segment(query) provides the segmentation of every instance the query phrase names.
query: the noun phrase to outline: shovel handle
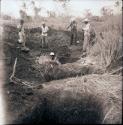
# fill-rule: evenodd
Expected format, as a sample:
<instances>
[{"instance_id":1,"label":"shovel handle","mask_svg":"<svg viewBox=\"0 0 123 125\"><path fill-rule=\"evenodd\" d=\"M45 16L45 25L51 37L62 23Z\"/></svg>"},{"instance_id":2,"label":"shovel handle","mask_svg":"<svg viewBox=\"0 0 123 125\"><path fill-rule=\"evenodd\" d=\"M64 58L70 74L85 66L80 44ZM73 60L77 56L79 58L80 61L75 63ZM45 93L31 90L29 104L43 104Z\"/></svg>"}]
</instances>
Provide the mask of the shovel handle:
<instances>
[{"instance_id":1,"label":"shovel handle","mask_svg":"<svg viewBox=\"0 0 123 125\"><path fill-rule=\"evenodd\" d=\"M17 62L17 58L16 56L15 62L13 67L13 71L11 76L10 78L11 80L13 76L14 77L16 69Z\"/></svg>"}]
</instances>

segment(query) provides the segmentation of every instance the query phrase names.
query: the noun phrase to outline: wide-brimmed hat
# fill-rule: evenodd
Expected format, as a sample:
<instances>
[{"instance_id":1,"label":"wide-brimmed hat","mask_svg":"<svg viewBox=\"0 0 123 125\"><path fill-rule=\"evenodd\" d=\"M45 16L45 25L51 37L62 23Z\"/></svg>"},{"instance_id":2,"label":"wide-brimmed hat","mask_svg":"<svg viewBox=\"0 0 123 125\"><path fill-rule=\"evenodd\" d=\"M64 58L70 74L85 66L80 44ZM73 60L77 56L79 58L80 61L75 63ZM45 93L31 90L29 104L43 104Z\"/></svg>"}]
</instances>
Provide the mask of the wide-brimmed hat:
<instances>
[{"instance_id":1,"label":"wide-brimmed hat","mask_svg":"<svg viewBox=\"0 0 123 125\"><path fill-rule=\"evenodd\" d=\"M86 19L83 20L83 22L89 22L90 20L86 18Z\"/></svg>"}]
</instances>

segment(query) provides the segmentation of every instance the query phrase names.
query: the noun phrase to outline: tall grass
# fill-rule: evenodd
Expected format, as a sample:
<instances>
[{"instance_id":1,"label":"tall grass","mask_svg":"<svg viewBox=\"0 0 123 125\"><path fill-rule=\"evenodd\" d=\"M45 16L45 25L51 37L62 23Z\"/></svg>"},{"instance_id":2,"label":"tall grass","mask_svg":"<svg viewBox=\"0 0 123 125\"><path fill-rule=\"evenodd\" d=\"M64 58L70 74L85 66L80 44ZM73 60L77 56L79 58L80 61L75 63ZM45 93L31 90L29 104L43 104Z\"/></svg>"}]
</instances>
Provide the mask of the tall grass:
<instances>
[{"instance_id":1,"label":"tall grass","mask_svg":"<svg viewBox=\"0 0 123 125\"><path fill-rule=\"evenodd\" d=\"M97 42L96 43L91 49L90 55L93 55L98 57L99 64L100 64L106 69L118 61L119 57L122 57L122 31L121 26L122 28L122 22L120 14L119 16L109 17L111 18L105 19L105 21L96 27Z\"/></svg>"}]
</instances>

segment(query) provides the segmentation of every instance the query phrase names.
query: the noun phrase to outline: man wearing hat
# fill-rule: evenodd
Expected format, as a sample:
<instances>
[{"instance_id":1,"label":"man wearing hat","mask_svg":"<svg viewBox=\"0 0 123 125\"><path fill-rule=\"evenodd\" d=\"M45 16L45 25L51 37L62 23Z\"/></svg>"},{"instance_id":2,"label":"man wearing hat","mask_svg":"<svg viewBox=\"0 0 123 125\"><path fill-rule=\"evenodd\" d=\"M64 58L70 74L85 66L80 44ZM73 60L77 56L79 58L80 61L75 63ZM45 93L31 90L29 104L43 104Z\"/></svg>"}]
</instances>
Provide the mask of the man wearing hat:
<instances>
[{"instance_id":1,"label":"man wearing hat","mask_svg":"<svg viewBox=\"0 0 123 125\"><path fill-rule=\"evenodd\" d=\"M41 29L42 31L41 35L42 37L42 48L47 47L48 47L48 39L47 41L48 31L49 29L48 28L45 24L45 22L43 22L42 25Z\"/></svg>"},{"instance_id":2,"label":"man wearing hat","mask_svg":"<svg viewBox=\"0 0 123 125\"><path fill-rule=\"evenodd\" d=\"M58 64L59 66L61 64L58 60L54 52L50 52L50 57L51 61L52 61Z\"/></svg>"},{"instance_id":3,"label":"man wearing hat","mask_svg":"<svg viewBox=\"0 0 123 125\"><path fill-rule=\"evenodd\" d=\"M72 18L70 22L70 25L66 28L69 29L70 27L71 32L71 36L70 45L76 44L77 38L77 21L76 23L75 18Z\"/></svg>"},{"instance_id":4,"label":"man wearing hat","mask_svg":"<svg viewBox=\"0 0 123 125\"><path fill-rule=\"evenodd\" d=\"M17 27L19 32L18 34L19 36L18 43L21 44L21 50L23 51L27 51L25 52L29 51L29 47L28 49L25 44L26 42L26 38L24 26L24 20L22 19L21 18L20 23Z\"/></svg>"},{"instance_id":5,"label":"man wearing hat","mask_svg":"<svg viewBox=\"0 0 123 125\"><path fill-rule=\"evenodd\" d=\"M89 48L90 34L90 24L88 19L86 19L82 22L84 23L84 27L82 27L82 29L84 32L84 38L83 49L83 53L84 51L87 55L87 51L91 48Z\"/></svg>"}]
</instances>

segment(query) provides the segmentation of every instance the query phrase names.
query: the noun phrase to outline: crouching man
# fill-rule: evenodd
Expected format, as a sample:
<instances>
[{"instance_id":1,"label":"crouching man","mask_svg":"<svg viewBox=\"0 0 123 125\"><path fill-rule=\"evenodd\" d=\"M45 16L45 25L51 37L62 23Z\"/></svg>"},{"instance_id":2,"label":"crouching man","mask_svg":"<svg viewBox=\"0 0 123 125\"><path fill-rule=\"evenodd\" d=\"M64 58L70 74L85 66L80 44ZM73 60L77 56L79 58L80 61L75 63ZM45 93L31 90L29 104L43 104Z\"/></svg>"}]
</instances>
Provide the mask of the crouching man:
<instances>
[{"instance_id":1,"label":"crouching man","mask_svg":"<svg viewBox=\"0 0 123 125\"><path fill-rule=\"evenodd\" d=\"M21 18L20 23L17 27L19 32L18 34L19 36L18 43L21 44L21 50L25 52L28 52L29 51L29 47L28 49L25 44L26 42L26 37L24 27L24 19L23 21Z\"/></svg>"},{"instance_id":2,"label":"crouching man","mask_svg":"<svg viewBox=\"0 0 123 125\"><path fill-rule=\"evenodd\" d=\"M51 62L55 62L58 66L59 65L61 64L57 58L54 52L51 52L50 54L50 58Z\"/></svg>"},{"instance_id":3,"label":"crouching man","mask_svg":"<svg viewBox=\"0 0 123 125\"><path fill-rule=\"evenodd\" d=\"M49 29L47 25L46 27L46 25L43 21L41 29L42 30L41 37L42 35L41 40L41 47L43 48L47 47L45 48L48 48L48 41L47 36L48 38L48 33Z\"/></svg>"}]
</instances>

